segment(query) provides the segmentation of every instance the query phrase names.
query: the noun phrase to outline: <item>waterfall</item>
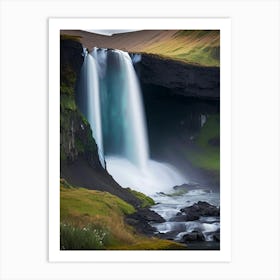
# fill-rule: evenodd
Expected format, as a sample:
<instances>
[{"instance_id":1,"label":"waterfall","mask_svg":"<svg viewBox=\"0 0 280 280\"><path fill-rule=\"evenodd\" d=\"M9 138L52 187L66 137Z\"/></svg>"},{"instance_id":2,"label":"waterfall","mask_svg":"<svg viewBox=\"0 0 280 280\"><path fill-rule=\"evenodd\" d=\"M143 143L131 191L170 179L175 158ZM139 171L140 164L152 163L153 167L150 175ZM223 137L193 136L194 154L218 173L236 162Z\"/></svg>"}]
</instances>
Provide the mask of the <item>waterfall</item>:
<instances>
[{"instance_id":1,"label":"waterfall","mask_svg":"<svg viewBox=\"0 0 280 280\"><path fill-rule=\"evenodd\" d=\"M109 129L114 133L109 133L109 137L108 141L114 140L116 136L119 141L110 144L109 151L113 154L123 156L141 169L145 169L149 155L145 115L144 115L142 98L139 84L133 65L128 53L118 50L114 50L109 53L110 68L108 75L110 85L107 92L108 96L107 95L108 123Z\"/></svg>"},{"instance_id":2,"label":"waterfall","mask_svg":"<svg viewBox=\"0 0 280 280\"><path fill-rule=\"evenodd\" d=\"M87 119L91 127L94 138L98 147L98 153L100 161L103 167L105 166L103 147L102 127L101 118L100 105L99 82L98 72L97 65L95 58L90 54L84 51L84 62L82 66L81 72L80 93L82 95L78 100L78 105L81 111Z\"/></svg>"},{"instance_id":3,"label":"waterfall","mask_svg":"<svg viewBox=\"0 0 280 280\"><path fill-rule=\"evenodd\" d=\"M171 166L165 163L161 163L150 159L145 115L141 91L137 76L134 69L133 63L128 53L120 50L110 50L94 48L90 54L86 55L81 74L81 89L78 105L87 118L93 130L93 135L99 148L99 157L104 163L104 155L106 160L106 165L109 172L120 185L124 187L131 187L148 194L169 189L176 185L185 183L186 179L181 175Z\"/></svg>"}]
</instances>

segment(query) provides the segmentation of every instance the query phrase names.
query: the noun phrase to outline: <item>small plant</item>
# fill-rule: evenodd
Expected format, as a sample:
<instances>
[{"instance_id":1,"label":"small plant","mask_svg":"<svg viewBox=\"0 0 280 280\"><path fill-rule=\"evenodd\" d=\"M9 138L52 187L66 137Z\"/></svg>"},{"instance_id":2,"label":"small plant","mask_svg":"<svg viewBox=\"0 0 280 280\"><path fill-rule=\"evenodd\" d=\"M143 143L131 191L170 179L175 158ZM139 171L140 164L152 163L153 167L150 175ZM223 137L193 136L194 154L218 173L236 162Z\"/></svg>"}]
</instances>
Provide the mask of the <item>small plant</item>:
<instances>
[{"instance_id":1,"label":"small plant","mask_svg":"<svg viewBox=\"0 0 280 280\"><path fill-rule=\"evenodd\" d=\"M81 228L75 226L70 224L61 223L60 228L60 250L96 250L105 249L105 247L108 243L109 238L108 237L109 234L107 230L100 228L90 224Z\"/></svg>"}]
</instances>

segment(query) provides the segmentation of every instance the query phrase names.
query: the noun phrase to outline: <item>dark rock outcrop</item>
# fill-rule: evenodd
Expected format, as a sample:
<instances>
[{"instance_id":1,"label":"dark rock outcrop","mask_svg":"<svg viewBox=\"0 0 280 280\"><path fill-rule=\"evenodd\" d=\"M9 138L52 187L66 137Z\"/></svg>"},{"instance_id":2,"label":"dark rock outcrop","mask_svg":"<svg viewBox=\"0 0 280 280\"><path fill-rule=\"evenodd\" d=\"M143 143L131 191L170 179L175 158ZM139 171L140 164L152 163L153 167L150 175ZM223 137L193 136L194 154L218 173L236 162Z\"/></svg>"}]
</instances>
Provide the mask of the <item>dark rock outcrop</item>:
<instances>
[{"instance_id":1,"label":"dark rock outcrop","mask_svg":"<svg viewBox=\"0 0 280 280\"><path fill-rule=\"evenodd\" d=\"M220 216L220 209L206 202L199 201L191 206L183 208L179 211L183 212L183 215L179 215L178 218L180 220L190 221L197 220L202 216Z\"/></svg>"},{"instance_id":2,"label":"dark rock outcrop","mask_svg":"<svg viewBox=\"0 0 280 280\"><path fill-rule=\"evenodd\" d=\"M69 65L77 75L79 75L81 67L83 63L83 55L82 57L83 48L80 42L74 40L61 38L60 43L60 60L61 74L63 74L66 66Z\"/></svg>"},{"instance_id":3,"label":"dark rock outcrop","mask_svg":"<svg viewBox=\"0 0 280 280\"><path fill-rule=\"evenodd\" d=\"M220 232L215 232L217 233L214 233L213 237L214 241L215 241L219 242L220 240Z\"/></svg>"},{"instance_id":4,"label":"dark rock outcrop","mask_svg":"<svg viewBox=\"0 0 280 280\"><path fill-rule=\"evenodd\" d=\"M138 211L134 213L127 216L126 218L126 222L134 227L138 233L144 234L147 235L154 235L156 228L152 227L149 222L161 223L166 221L160 216L160 215L153 211L146 208L142 208L144 209L138 209Z\"/></svg>"},{"instance_id":5,"label":"dark rock outcrop","mask_svg":"<svg viewBox=\"0 0 280 280\"><path fill-rule=\"evenodd\" d=\"M210 188L204 187L196 183L186 183L181 185L175 186L172 188L177 192L182 192L182 193L191 191L196 190L201 190L206 192L210 192Z\"/></svg>"},{"instance_id":6,"label":"dark rock outcrop","mask_svg":"<svg viewBox=\"0 0 280 280\"><path fill-rule=\"evenodd\" d=\"M195 241L205 241L205 238L203 234L200 230L195 230L190 233L184 235L181 240L182 242Z\"/></svg>"},{"instance_id":7,"label":"dark rock outcrop","mask_svg":"<svg viewBox=\"0 0 280 280\"><path fill-rule=\"evenodd\" d=\"M159 223L165 222L164 218L162 217L154 211L150 210L147 208L141 208L135 213L129 215L128 217L133 219L137 218L139 220L143 220L143 221Z\"/></svg>"},{"instance_id":8,"label":"dark rock outcrop","mask_svg":"<svg viewBox=\"0 0 280 280\"><path fill-rule=\"evenodd\" d=\"M164 58L154 55L142 54L142 60L136 64L137 71L140 76L140 81L145 84L149 84L156 85L171 89L172 93L189 97L194 97L210 99L219 99L220 95L220 67L207 67L196 65L187 64L179 61Z\"/></svg>"},{"instance_id":9,"label":"dark rock outcrop","mask_svg":"<svg viewBox=\"0 0 280 280\"><path fill-rule=\"evenodd\" d=\"M157 233L155 236L161 239L172 240L174 240L178 234L180 232L176 231L169 231L171 232L161 233Z\"/></svg>"}]
</instances>

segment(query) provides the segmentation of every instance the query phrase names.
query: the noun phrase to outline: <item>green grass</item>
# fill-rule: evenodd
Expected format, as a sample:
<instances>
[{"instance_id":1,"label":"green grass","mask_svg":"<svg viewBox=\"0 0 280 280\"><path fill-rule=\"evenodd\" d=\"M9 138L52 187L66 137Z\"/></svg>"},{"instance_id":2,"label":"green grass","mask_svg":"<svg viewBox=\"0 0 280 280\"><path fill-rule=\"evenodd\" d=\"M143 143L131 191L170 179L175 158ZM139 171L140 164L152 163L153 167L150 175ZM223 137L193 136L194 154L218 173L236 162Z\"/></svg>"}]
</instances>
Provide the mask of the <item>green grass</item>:
<instances>
[{"instance_id":1,"label":"green grass","mask_svg":"<svg viewBox=\"0 0 280 280\"><path fill-rule=\"evenodd\" d=\"M193 64L201 65L209 67L220 67L220 34L219 30L181 30L176 32L173 36L165 40L163 40L149 44L142 49L141 52L146 53L153 54L181 61L186 63Z\"/></svg>"},{"instance_id":2,"label":"green grass","mask_svg":"<svg viewBox=\"0 0 280 280\"><path fill-rule=\"evenodd\" d=\"M61 188L61 201L60 199L61 206L60 210L61 220L65 219L68 215L72 213L80 215L97 216L107 216L113 212L120 215L123 214L131 214L135 212L134 207L116 196L109 193L95 190L90 190L82 188L65 188L63 185Z\"/></svg>"},{"instance_id":3,"label":"green grass","mask_svg":"<svg viewBox=\"0 0 280 280\"><path fill-rule=\"evenodd\" d=\"M179 55L174 55L173 59L181 60L185 62L203 65L206 66L219 66L219 61L217 58L217 53L220 51L217 51L217 47L198 47L193 49L188 52L177 54Z\"/></svg>"},{"instance_id":4,"label":"green grass","mask_svg":"<svg viewBox=\"0 0 280 280\"><path fill-rule=\"evenodd\" d=\"M218 171L220 170L220 160L219 151L215 149L207 148L209 149L204 148L204 149L198 151L190 150L185 151L185 153L187 157L191 162L194 166L207 170Z\"/></svg>"},{"instance_id":5,"label":"green grass","mask_svg":"<svg viewBox=\"0 0 280 280\"><path fill-rule=\"evenodd\" d=\"M149 207L153 205L155 205L155 204L154 200L150 197L142 193L135 190L133 190L129 188L127 188L129 191L141 201L141 207L144 208Z\"/></svg>"},{"instance_id":6,"label":"green grass","mask_svg":"<svg viewBox=\"0 0 280 280\"><path fill-rule=\"evenodd\" d=\"M82 228L76 227L70 224L60 223L60 246L61 250L69 250L67 249L76 250L93 250L103 249L110 244L110 240L109 233L106 229L96 227L90 224Z\"/></svg>"},{"instance_id":7,"label":"green grass","mask_svg":"<svg viewBox=\"0 0 280 280\"><path fill-rule=\"evenodd\" d=\"M90 190L72 186L65 180L61 178L60 185L60 245L62 250L74 250L78 249L82 250L86 249L97 250L103 249L122 250L158 250L181 249L186 249L186 246L177 243L172 241L146 237L137 233L133 227L126 224L124 218L126 214L130 214L136 211L134 207L121 199L109 193L95 190Z\"/></svg>"},{"instance_id":8,"label":"green grass","mask_svg":"<svg viewBox=\"0 0 280 280\"><path fill-rule=\"evenodd\" d=\"M208 142L210 139L215 138L220 136L220 119L219 115L212 115L208 117L206 122L204 126L202 127L196 142L200 147L204 147L207 148L210 146Z\"/></svg>"},{"instance_id":9,"label":"green grass","mask_svg":"<svg viewBox=\"0 0 280 280\"><path fill-rule=\"evenodd\" d=\"M92 240L92 244L94 244L95 237L91 235L94 229L102 230L107 233L108 239L102 246L113 246L121 243L128 244L134 240L133 233L129 226L125 224L124 219L125 214L131 214L135 212L134 207L116 196L108 193L95 190L90 190L82 188L72 187L69 188L69 184L65 188L65 182L63 181L60 188L60 219L61 223L76 229L75 233L72 233L67 227L62 236L66 241L61 240L61 244L67 243L76 248L85 243L88 244L88 239ZM75 235L81 235L81 237L76 239L77 240L75 245L71 242L66 240L72 240L78 236ZM87 233L82 232L83 228L90 228ZM70 250L72 247L64 247Z\"/></svg>"},{"instance_id":10,"label":"green grass","mask_svg":"<svg viewBox=\"0 0 280 280\"><path fill-rule=\"evenodd\" d=\"M208 118L205 124L201 129L196 138L195 142L195 146L191 148L187 148L185 151L186 158L196 167L208 170L216 171L220 171L220 146L215 147L208 143L209 140L215 138L220 137L220 120L219 115L212 115L208 117Z\"/></svg>"}]
</instances>

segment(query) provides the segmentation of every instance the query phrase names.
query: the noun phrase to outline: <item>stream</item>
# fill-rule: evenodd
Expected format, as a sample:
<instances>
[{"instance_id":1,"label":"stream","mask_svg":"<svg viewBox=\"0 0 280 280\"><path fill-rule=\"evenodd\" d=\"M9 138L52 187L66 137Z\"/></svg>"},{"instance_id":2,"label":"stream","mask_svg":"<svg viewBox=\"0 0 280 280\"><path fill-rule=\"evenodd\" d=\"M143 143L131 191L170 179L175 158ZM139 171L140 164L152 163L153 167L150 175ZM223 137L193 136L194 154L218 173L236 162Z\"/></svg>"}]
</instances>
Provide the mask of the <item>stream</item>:
<instances>
[{"instance_id":1,"label":"stream","mask_svg":"<svg viewBox=\"0 0 280 280\"><path fill-rule=\"evenodd\" d=\"M197 186L196 188L182 193L183 191L167 193L156 193L152 197L157 204L150 208L165 219L165 222L161 223L150 223L157 231L156 235L161 238L173 240L179 242L185 242L190 249L219 249L219 240L215 237L220 230L220 217L216 216L200 216L199 219L190 221L178 221L178 216L182 216L180 209L191 206L199 202L206 202L214 206L219 207L220 205L220 196L219 192ZM183 240L185 235L192 233L193 231L197 231L203 234L204 241L199 240L187 241L187 242Z\"/></svg>"}]
</instances>

